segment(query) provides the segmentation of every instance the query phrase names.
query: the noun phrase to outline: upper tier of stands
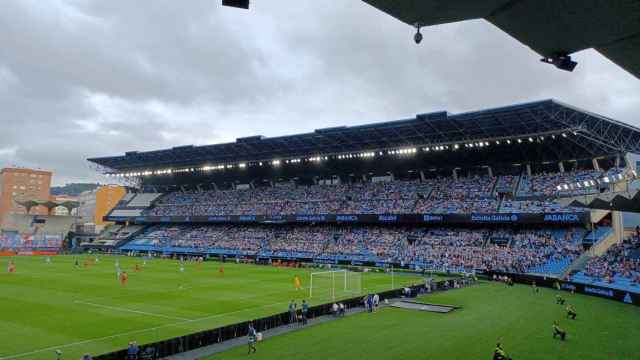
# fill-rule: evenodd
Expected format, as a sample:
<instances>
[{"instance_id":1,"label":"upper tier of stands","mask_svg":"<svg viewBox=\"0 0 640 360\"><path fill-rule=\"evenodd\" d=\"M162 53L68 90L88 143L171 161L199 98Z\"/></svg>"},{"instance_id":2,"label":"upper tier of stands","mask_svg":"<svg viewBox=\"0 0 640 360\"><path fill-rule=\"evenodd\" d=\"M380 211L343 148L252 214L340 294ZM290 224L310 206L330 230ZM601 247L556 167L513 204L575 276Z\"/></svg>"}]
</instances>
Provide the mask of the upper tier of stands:
<instances>
[{"instance_id":1,"label":"upper tier of stands","mask_svg":"<svg viewBox=\"0 0 640 360\"><path fill-rule=\"evenodd\" d=\"M558 185L599 178L606 173L591 170L559 174L542 174L531 177L523 176L475 176L455 179L451 177L410 181L372 182L348 184L302 186L289 183L273 187L265 187L234 190L191 192L175 192L166 194L155 201L154 206L144 211L144 215L163 216L252 215L329 214L398 214L431 213L451 214L462 213L549 213L578 212L583 210L561 206L548 197L560 194L557 189ZM563 191L562 195L580 194L584 191L579 189L573 192ZM113 214L129 215L124 209L116 209ZM147 202L153 203L158 194L149 194L154 197ZM139 194L128 205L137 200Z\"/></svg>"},{"instance_id":2,"label":"upper tier of stands","mask_svg":"<svg viewBox=\"0 0 640 360\"><path fill-rule=\"evenodd\" d=\"M323 258L343 260L370 261L391 261L417 265L425 269L462 271L483 270L495 270L528 272L541 269L551 262L561 263L567 265L581 253L579 241L586 231L578 229L565 229L543 230L534 229L514 230L509 228L477 229L447 228L428 228L361 226L251 226L235 225L157 225L149 228L126 245L122 250L171 251L187 250L231 255L249 254L265 256ZM550 270L559 275L565 268L557 266Z\"/></svg>"},{"instance_id":3,"label":"upper tier of stands","mask_svg":"<svg viewBox=\"0 0 640 360\"><path fill-rule=\"evenodd\" d=\"M127 207L148 207L152 205L153 201L163 194L157 193L138 193L130 200L128 202Z\"/></svg>"}]
</instances>

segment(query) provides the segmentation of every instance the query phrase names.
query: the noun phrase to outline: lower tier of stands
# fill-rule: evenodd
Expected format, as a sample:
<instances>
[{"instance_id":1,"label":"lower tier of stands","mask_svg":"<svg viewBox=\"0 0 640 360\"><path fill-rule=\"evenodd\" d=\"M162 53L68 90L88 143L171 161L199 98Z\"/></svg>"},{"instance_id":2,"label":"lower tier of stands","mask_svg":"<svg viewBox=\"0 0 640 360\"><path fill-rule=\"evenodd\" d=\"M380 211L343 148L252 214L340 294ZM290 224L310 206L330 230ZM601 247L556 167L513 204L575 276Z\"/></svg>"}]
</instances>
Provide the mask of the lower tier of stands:
<instances>
[{"instance_id":1,"label":"lower tier of stands","mask_svg":"<svg viewBox=\"0 0 640 360\"><path fill-rule=\"evenodd\" d=\"M611 246L603 255L590 259L586 265L584 270L572 276L573 281L581 283L609 287L625 291L640 292L640 239L636 237L627 240L624 243Z\"/></svg>"},{"instance_id":2,"label":"lower tier of stands","mask_svg":"<svg viewBox=\"0 0 640 360\"><path fill-rule=\"evenodd\" d=\"M316 226L260 225L256 226L220 225L158 225L150 227L120 249L127 251L151 251L171 253L202 253L233 256L251 255L261 257L300 258L331 262L342 261L384 263L401 263L425 269L459 271L488 270L560 274L581 252L581 241L587 231L577 228L537 229L489 228L431 228L364 226Z\"/></svg>"}]
</instances>

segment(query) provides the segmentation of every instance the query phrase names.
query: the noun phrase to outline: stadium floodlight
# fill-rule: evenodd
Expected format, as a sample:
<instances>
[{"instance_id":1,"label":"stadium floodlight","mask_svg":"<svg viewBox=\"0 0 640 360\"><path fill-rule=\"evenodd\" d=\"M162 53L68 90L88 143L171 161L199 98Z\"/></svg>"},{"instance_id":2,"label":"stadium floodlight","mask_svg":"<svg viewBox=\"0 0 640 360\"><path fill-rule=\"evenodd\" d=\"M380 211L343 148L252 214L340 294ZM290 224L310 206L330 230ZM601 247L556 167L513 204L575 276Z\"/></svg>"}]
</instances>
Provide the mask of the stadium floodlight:
<instances>
[{"instance_id":1,"label":"stadium floodlight","mask_svg":"<svg viewBox=\"0 0 640 360\"><path fill-rule=\"evenodd\" d=\"M518 139L517 141L519 144L522 143L522 139Z\"/></svg>"},{"instance_id":2,"label":"stadium floodlight","mask_svg":"<svg viewBox=\"0 0 640 360\"><path fill-rule=\"evenodd\" d=\"M280 160L274 160L270 163L275 166L281 165L279 164L281 163Z\"/></svg>"},{"instance_id":3,"label":"stadium floodlight","mask_svg":"<svg viewBox=\"0 0 640 360\"><path fill-rule=\"evenodd\" d=\"M459 149L459 145L457 144L454 145L454 150L455 150Z\"/></svg>"},{"instance_id":4,"label":"stadium floodlight","mask_svg":"<svg viewBox=\"0 0 640 360\"><path fill-rule=\"evenodd\" d=\"M532 137L529 137L529 142L532 142L530 143L534 142L534 139Z\"/></svg>"},{"instance_id":5,"label":"stadium floodlight","mask_svg":"<svg viewBox=\"0 0 640 360\"><path fill-rule=\"evenodd\" d=\"M246 168L246 163L239 163L238 166L240 168Z\"/></svg>"},{"instance_id":6,"label":"stadium floodlight","mask_svg":"<svg viewBox=\"0 0 640 360\"><path fill-rule=\"evenodd\" d=\"M511 140L507 140L507 144L511 144Z\"/></svg>"},{"instance_id":7,"label":"stadium floodlight","mask_svg":"<svg viewBox=\"0 0 640 360\"><path fill-rule=\"evenodd\" d=\"M567 134L566 133L562 133L562 137L566 138L567 136Z\"/></svg>"},{"instance_id":8,"label":"stadium floodlight","mask_svg":"<svg viewBox=\"0 0 640 360\"><path fill-rule=\"evenodd\" d=\"M551 137L554 141L556 137L557 136L553 135Z\"/></svg>"},{"instance_id":9,"label":"stadium floodlight","mask_svg":"<svg viewBox=\"0 0 640 360\"><path fill-rule=\"evenodd\" d=\"M558 69L571 72L574 70L578 63L572 60L571 56L567 54L560 54L554 57L547 57L540 59L541 62L553 65Z\"/></svg>"}]
</instances>

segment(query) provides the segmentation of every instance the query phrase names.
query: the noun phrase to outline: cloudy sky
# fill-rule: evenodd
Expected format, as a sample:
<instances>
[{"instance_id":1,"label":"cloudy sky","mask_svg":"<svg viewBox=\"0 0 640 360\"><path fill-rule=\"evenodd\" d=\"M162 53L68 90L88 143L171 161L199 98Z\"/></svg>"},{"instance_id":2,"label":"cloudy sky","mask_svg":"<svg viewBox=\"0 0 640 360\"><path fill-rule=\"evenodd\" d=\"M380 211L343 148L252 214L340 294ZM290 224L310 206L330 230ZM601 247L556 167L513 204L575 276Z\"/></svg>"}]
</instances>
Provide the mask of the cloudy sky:
<instances>
[{"instance_id":1,"label":"cloudy sky","mask_svg":"<svg viewBox=\"0 0 640 360\"><path fill-rule=\"evenodd\" d=\"M53 170L55 183L102 180L86 161L87 157L118 155L131 150L148 150L188 144L203 144L232 141L237 137L261 134L270 136L309 131L319 128L404 118L439 109L457 112L549 98L553 98L640 126L640 81L593 51L582 52L573 57L581 63L572 75L538 63L538 55L483 20L429 28L420 47L412 43L413 29L357 0L254 0L251 11L220 7L220 0L108 0L4 0L0 14L0 166L25 166Z\"/></svg>"}]
</instances>

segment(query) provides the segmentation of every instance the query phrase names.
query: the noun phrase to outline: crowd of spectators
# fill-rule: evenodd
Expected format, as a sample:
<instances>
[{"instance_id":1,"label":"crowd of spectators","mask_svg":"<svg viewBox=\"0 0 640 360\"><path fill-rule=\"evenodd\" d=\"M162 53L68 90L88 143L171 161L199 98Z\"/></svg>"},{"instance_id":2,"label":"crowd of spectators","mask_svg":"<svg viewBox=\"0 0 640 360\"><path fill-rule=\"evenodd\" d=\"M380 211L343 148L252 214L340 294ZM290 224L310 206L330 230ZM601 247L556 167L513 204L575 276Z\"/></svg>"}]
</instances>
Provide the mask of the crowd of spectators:
<instances>
[{"instance_id":1,"label":"crowd of spectators","mask_svg":"<svg viewBox=\"0 0 640 360\"><path fill-rule=\"evenodd\" d=\"M575 245L574 232L566 229L552 230L494 228L490 229L435 228L361 226L307 225L303 226L285 225L281 226L265 225L250 226L224 225L157 225L135 238L130 245L150 245L155 248L172 247L195 248L201 250L238 250L244 253L283 256L290 254L303 255L314 257L329 256L342 256L380 261L415 263L433 270L495 270L524 272L547 261L565 258L576 258L581 250Z\"/></svg>"},{"instance_id":2,"label":"crowd of spectators","mask_svg":"<svg viewBox=\"0 0 640 360\"><path fill-rule=\"evenodd\" d=\"M563 213L584 211L583 209L567 206L563 206L556 202L549 200L503 200L498 211L501 213Z\"/></svg>"},{"instance_id":3,"label":"crowd of spectators","mask_svg":"<svg viewBox=\"0 0 640 360\"><path fill-rule=\"evenodd\" d=\"M420 214L424 213L447 214L472 213L527 213L546 212L550 213L573 212L578 210L563 207L549 199L540 198L557 194L556 185L599 178L605 173L590 170L567 173L542 174L531 176L504 176L492 177L478 175L458 178L448 177L410 181L368 182L346 184L305 186L286 183L271 187L261 187L238 190L187 192L174 192L163 195L151 208L145 210L145 215L160 216L265 215L286 215L303 214L308 215L331 214ZM513 190L517 187L517 199L513 201Z\"/></svg>"},{"instance_id":4,"label":"crowd of spectators","mask_svg":"<svg viewBox=\"0 0 640 360\"><path fill-rule=\"evenodd\" d=\"M636 236L621 244L617 244L610 247L603 255L590 259L584 270L584 274L592 278L597 281L604 281L608 283L613 283L618 278L629 280L632 284L636 285L640 284L640 242L638 237Z\"/></svg>"},{"instance_id":5,"label":"crowd of spectators","mask_svg":"<svg viewBox=\"0 0 640 360\"><path fill-rule=\"evenodd\" d=\"M551 260L569 257L574 258L579 255L580 249L572 243L571 232L556 231L526 230L515 231L510 229L437 229L428 231L428 235L410 247L410 259L428 264L430 268L443 269L471 270L475 269L526 272L527 270ZM494 242L493 239L500 239L500 242Z\"/></svg>"},{"instance_id":6,"label":"crowd of spectators","mask_svg":"<svg viewBox=\"0 0 640 360\"><path fill-rule=\"evenodd\" d=\"M549 197L559 195L576 195L596 193L600 190L597 186L569 189L564 189L558 190L558 186L580 183L589 180L597 180L607 176L613 176L621 173L621 169L612 168L606 172L598 170L579 170L561 173L559 172L535 174L531 176L523 175L521 178L517 193L518 196L542 196Z\"/></svg>"}]
</instances>

